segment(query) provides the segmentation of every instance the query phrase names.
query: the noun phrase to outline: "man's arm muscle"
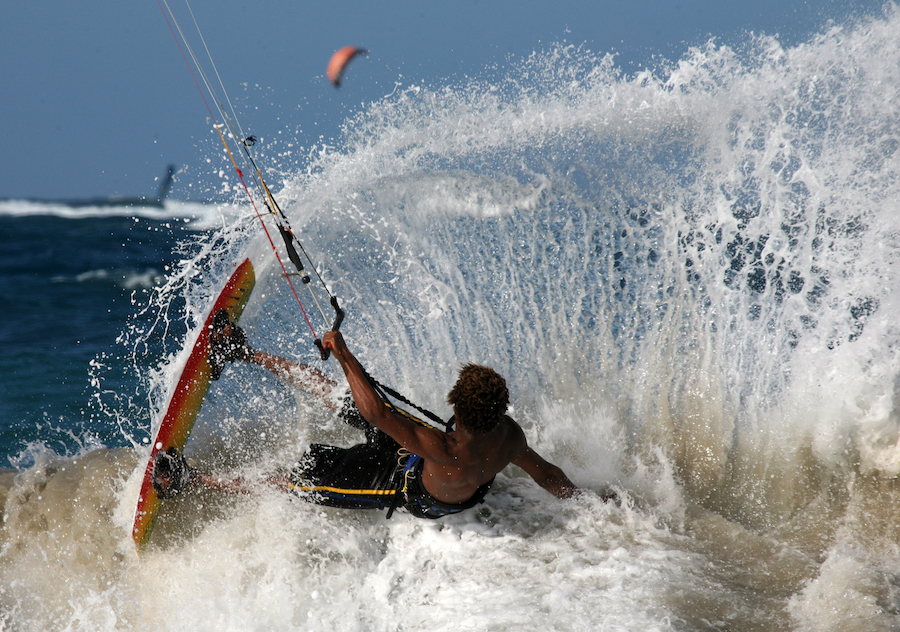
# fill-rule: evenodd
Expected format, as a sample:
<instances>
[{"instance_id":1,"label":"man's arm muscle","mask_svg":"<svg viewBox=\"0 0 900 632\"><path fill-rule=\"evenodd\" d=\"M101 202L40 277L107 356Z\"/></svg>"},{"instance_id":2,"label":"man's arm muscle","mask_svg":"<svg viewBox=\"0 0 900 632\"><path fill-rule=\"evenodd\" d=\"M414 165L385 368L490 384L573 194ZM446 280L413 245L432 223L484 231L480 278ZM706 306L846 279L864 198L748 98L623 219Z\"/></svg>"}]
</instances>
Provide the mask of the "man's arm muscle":
<instances>
[{"instance_id":1,"label":"man's arm muscle","mask_svg":"<svg viewBox=\"0 0 900 632\"><path fill-rule=\"evenodd\" d=\"M327 332L323 337L323 342L332 349L334 356L341 364L360 414L373 425L385 432L405 448L429 460L444 463L450 461L446 435L438 430L421 426L389 410L369 383L361 366L347 347L341 335L336 332Z\"/></svg>"},{"instance_id":2,"label":"man's arm muscle","mask_svg":"<svg viewBox=\"0 0 900 632\"><path fill-rule=\"evenodd\" d=\"M545 460L530 447L526 447L523 453L511 462L521 468L534 479L536 483L549 492L559 498L571 498L578 489L560 468Z\"/></svg>"}]
</instances>

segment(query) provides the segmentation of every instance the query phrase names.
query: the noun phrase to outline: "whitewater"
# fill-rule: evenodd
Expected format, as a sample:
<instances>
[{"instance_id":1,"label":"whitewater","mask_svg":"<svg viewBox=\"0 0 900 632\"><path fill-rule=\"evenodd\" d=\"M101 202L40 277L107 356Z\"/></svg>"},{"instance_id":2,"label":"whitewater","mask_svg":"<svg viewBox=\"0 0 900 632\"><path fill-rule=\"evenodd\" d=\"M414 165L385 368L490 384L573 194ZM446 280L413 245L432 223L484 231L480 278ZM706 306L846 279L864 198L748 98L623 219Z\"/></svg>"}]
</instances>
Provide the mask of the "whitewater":
<instances>
[{"instance_id":1,"label":"whitewater","mask_svg":"<svg viewBox=\"0 0 900 632\"><path fill-rule=\"evenodd\" d=\"M871 631L900 629L900 114L900 12L889 6L881 17L833 26L792 49L762 35L734 48L712 42L638 73L624 74L611 57L563 44L454 85L402 87L347 120L339 143L313 152L278 185L279 200L348 315L341 331L372 376L447 418L446 395L462 362L489 364L507 378L515 417L535 449L564 470L586 492L571 502L555 499L513 466L499 476L484 505L438 521L319 507L260 486L249 496L195 489L165 504L147 550L136 553L129 531L151 433L176 374L185 337L196 336L211 298L239 259L250 255L257 265L258 284L242 320L252 345L337 373L335 362L321 363L257 221L239 200L190 238L119 335L119 353L139 384L135 397L111 392L109 361L92 362L93 405L118 438L67 450L33 441L0 475L0 630L810 630ZM230 366L210 391L186 453L198 467L251 480L288 469L313 440L349 445L362 439L309 398L253 366ZM605 504L600 494L613 489L622 501Z\"/></svg>"}]
</instances>

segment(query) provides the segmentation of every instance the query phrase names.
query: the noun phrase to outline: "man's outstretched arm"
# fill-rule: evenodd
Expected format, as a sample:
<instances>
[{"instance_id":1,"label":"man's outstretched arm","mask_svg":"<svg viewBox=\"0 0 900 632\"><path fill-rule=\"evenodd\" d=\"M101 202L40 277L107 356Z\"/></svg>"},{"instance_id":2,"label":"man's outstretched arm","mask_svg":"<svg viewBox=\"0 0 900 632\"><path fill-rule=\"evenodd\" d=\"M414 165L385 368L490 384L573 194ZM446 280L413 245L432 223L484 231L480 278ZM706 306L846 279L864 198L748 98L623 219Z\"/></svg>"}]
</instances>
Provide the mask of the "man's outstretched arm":
<instances>
[{"instance_id":1,"label":"man's outstretched arm","mask_svg":"<svg viewBox=\"0 0 900 632\"><path fill-rule=\"evenodd\" d=\"M530 447L526 447L523 453L512 462L532 477L537 484L558 498L571 498L578 489L565 474L562 469L545 460Z\"/></svg>"}]
</instances>

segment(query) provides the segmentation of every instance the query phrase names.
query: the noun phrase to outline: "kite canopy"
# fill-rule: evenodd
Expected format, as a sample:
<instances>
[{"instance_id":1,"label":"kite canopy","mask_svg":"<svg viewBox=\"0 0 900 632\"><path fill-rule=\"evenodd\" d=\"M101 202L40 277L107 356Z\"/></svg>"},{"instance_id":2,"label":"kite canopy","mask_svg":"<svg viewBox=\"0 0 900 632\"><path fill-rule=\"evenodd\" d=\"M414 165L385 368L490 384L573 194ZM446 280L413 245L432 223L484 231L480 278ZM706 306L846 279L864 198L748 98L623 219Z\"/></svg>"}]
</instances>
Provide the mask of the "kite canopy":
<instances>
[{"instance_id":1,"label":"kite canopy","mask_svg":"<svg viewBox=\"0 0 900 632\"><path fill-rule=\"evenodd\" d=\"M364 49L352 46L345 46L334 53L328 64L326 73L328 78L335 87L339 87L344 73L347 66L352 59L358 55L364 55L368 52Z\"/></svg>"}]
</instances>

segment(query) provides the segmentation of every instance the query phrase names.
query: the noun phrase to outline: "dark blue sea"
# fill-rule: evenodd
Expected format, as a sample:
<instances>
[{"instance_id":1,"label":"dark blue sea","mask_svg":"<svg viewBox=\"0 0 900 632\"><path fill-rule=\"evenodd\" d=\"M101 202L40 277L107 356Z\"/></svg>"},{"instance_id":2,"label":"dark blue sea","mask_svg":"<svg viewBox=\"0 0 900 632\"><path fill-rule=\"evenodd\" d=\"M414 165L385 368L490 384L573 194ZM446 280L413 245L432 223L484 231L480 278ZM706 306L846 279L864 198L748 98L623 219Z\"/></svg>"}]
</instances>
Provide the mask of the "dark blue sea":
<instances>
[{"instance_id":1,"label":"dark blue sea","mask_svg":"<svg viewBox=\"0 0 900 632\"><path fill-rule=\"evenodd\" d=\"M129 325L136 322L139 306L148 302L148 293L158 285L167 268L179 259L175 253L178 242L197 237L191 227L190 212L182 208L174 211L121 207L77 209L61 204L9 201L0 203L0 277L7 292L7 316L0 324L0 462L7 467L21 458L31 444L46 443L62 453L74 452L90 442L111 447L124 445L126 437L93 405L104 390L135 397L137 380L129 371L131 358L117 340ZM145 360L150 364L159 360L159 349L147 348ZM109 367L99 384L93 366L99 362ZM185 334L176 324L172 336Z\"/></svg>"},{"instance_id":2,"label":"dark blue sea","mask_svg":"<svg viewBox=\"0 0 900 632\"><path fill-rule=\"evenodd\" d=\"M335 143L303 157L295 173L280 173L276 194L320 275L345 308L344 337L372 375L438 415L450 416L445 397L462 362L489 364L508 379L512 408L532 447L564 470L584 492L572 501L556 500L513 465L499 474L483 505L439 521L324 508L272 490L262 481L289 471L312 442L349 445L363 438L308 396L257 366L229 365L208 393L185 453L195 468L244 480L253 493L238 496L196 487L164 504L147 548L139 555L129 534L150 440L212 299L237 263L252 260L257 282L240 323L253 347L307 363L341 380L333 362L321 361L284 275L250 201L88 209L21 201L0 202L0 271L6 304L0 337L0 630L582 630L870 632L900 629L900 100L900 13L889 6L881 17L827 28L796 47L752 35L737 49L712 42L633 75L623 74L612 57L562 45L456 84L406 87L363 107ZM300 289L319 334L329 321ZM602 501L611 487L622 502Z\"/></svg>"}]
</instances>

